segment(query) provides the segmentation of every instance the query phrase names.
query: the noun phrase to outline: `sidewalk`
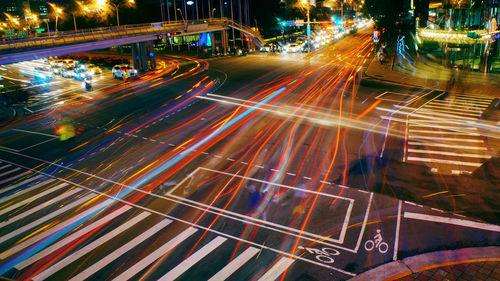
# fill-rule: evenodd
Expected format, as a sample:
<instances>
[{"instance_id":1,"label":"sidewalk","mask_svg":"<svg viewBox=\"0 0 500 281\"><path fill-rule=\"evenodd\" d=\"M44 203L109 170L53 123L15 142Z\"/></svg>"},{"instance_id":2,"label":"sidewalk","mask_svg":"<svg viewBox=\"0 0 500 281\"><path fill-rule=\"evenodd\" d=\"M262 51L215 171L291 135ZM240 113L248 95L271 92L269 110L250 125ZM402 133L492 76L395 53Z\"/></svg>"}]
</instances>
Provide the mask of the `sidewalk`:
<instances>
[{"instance_id":1,"label":"sidewalk","mask_svg":"<svg viewBox=\"0 0 500 281\"><path fill-rule=\"evenodd\" d=\"M423 281L460 280L477 280L496 281L500 280L500 247L493 247L470 248L433 252L406 258L402 260L385 264L360 274L350 280L354 281L371 280L369 281L386 280Z\"/></svg>"},{"instance_id":2,"label":"sidewalk","mask_svg":"<svg viewBox=\"0 0 500 281\"><path fill-rule=\"evenodd\" d=\"M500 74L488 73L481 73L444 67L434 58L426 53L413 57L416 63L412 64L405 62L398 66L398 61L393 52L389 52L386 56L385 64L381 64L376 57L372 60L365 73L367 77L384 82L400 84L408 86L442 90L445 91L459 91L468 94L486 96L500 98ZM458 81L450 86L450 80Z\"/></svg>"}]
</instances>

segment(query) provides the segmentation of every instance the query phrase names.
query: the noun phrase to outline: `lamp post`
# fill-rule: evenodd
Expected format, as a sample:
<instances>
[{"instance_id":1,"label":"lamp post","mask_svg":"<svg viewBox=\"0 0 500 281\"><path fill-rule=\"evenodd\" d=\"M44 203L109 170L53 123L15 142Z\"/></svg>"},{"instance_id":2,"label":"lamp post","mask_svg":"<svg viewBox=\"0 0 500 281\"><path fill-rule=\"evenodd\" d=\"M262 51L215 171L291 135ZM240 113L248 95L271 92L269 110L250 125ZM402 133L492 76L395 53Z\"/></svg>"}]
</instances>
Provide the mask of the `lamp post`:
<instances>
[{"instance_id":1,"label":"lamp post","mask_svg":"<svg viewBox=\"0 0 500 281\"><path fill-rule=\"evenodd\" d=\"M187 21L184 16L182 10L179 8L177 8L177 10L180 14L185 26L185 30L187 30Z\"/></svg>"},{"instance_id":2,"label":"lamp post","mask_svg":"<svg viewBox=\"0 0 500 281\"><path fill-rule=\"evenodd\" d=\"M58 18L60 13L62 13L62 9L61 8L57 8L55 9L56 15L55 31L56 35L58 32Z\"/></svg>"},{"instance_id":3,"label":"lamp post","mask_svg":"<svg viewBox=\"0 0 500 281\"><path fill-rule=\"evenodd\" d=\"M117 18L117 26L120 26L119 15L119 6L123 3L125 2L114 3L116 2L111 2L111 4L115 7ZM134 4L135 2L135 0L128 0L129 5L130 4Z\"/></svg>"}]
</instances>

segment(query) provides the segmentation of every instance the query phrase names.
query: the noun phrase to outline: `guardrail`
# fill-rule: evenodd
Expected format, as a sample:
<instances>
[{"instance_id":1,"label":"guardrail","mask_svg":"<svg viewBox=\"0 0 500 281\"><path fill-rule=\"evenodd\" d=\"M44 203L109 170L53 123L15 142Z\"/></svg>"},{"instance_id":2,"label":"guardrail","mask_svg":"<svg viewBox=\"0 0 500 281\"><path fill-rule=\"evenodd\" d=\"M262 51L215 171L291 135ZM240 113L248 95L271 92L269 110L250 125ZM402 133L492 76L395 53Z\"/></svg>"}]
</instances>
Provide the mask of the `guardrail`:
<instances>
[{"instance_id":1,"label":"guardrail","mask_svg":"<svg viewBox=\"0 0 500 281\"><path fill-rule=\"evenodd\" d=\"M219 28L231 27L239 30L257 39L262 42L264 41L258 32L256 32L250 28L236 23L230 19L226 18L206 19L201 20L157 22L153 23L117 26L80 30L75 32L71 31L59 32L54 34L24 39L7 40L0 43L0 52L5 52L10 50L31 49L48 47L87 42L110 39L129 36L152 34L171 31L180 31L183 33L190 33L187 27L198 25L204 23L208 24L207 28L221 27ZM194 33L200 32L202 30L196 30Z\"/></svg>"}]
</instances>

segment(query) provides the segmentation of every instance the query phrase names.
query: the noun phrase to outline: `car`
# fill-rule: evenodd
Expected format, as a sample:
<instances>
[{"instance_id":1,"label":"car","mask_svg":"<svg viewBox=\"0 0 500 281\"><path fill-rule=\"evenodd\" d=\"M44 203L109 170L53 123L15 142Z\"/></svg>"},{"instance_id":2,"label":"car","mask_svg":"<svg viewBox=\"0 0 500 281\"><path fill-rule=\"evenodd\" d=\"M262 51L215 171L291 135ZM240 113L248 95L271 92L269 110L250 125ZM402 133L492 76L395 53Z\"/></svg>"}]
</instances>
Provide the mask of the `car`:
<instances>
[{"instance_id":1,"label":"car","mask_svg":"<svg viewBox=\"0 0 500 281\"><path fill-rule=\"evenodd\" d=\"M115 65L112 70L113 76L114 78L119 79L123 79L132 77L136 77L138 72L137 71L137 70L126 64L121 64L123 65Z\"/></svg>"},{"instance_id":2,"label":"car","mask_svg":"<svg viewBox=\"0 0 500 281\"><path fill-rule=\"evenodd\" d=\"M84 81L85 79L89 80L92 79L93 74L90 70L82 68L76 68L73 73L73 78L78 81Z\"/></svg>"},{"instance_id":3,"label":"car","mask_svg":"<svg viewBox=\"0 0 500 281\"><path fill-rule=\"evenodd\" d=\"M102 73L102 69L99 67L93 64L89 64L85 65L85 67L86 69L94 74L100 74Z\"/></svg>"},{"instance_id":4,"label":"car","mask_svg":"<svg viewBox=\"0 0 500 281\"><path fill-rule=\"evenodd\" d=\"M72 78L74 75L74 67L70 66L63 66L61 70L61 76L65 78Z\"/></svg>"},{"instance_id":5,"label":"car","mask_svg":"<svg viewBox=\"0 0 500 281\"><path fill-rule=\"evenodd\" d=\"M77 63L78 62L71 59L64 59L63 62L63 64L67 66L76 67Z\"/></svg>"},{"instance_id":6,"label":"car","mask_svg":"<svg viewBox=\"0 0 500 281\"><path fill-rule=\"evenodd\" d=\"M56 75L61 75L61 68L63 67L56 65L55 65L51 67L52 71L53 74Z\"/></svg>"},{"instance_id":7,"label":"car","mask_svg":"<svg viewBox=\"0 0 500 281\"><path fill-rule=\"evenodd\" d=\"M260 52L271 52L272 50L272 46L270 44L266 44L264 45L260 48Z\"/></svg>"},{"instance_id":8,"label":"car","mask_svg":"<svg viewBox=\"0 0 500 281\"><path fill-rule=\"evenodd\" d=\"M285 48L286 52L291 53L296 53L300 51L301 50L301 46L295 43L292 43L288 45Z\"/></svg>"}]
</instances>

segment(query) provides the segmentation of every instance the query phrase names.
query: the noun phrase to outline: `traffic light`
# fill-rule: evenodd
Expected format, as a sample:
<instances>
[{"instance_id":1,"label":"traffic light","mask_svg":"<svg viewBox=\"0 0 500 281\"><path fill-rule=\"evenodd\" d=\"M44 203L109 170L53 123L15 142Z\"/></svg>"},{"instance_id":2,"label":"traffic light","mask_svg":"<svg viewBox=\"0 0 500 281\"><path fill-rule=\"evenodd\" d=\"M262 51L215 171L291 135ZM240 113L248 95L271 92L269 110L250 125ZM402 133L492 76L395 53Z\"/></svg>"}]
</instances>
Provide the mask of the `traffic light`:
<instances>
[{"instance_id":1,"label":"traffic light","mask_svg":"<svg viewBox=\"0 0 500 281\"><path fill-rule=\"evenodd\" d=\"M171 38L172 36L173 35L169 32L167 32L166 35L167 38Z\"/></svg>"}]
</instances>

